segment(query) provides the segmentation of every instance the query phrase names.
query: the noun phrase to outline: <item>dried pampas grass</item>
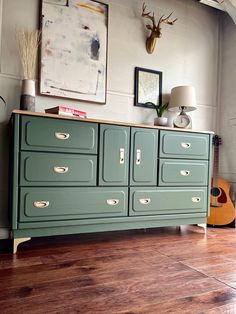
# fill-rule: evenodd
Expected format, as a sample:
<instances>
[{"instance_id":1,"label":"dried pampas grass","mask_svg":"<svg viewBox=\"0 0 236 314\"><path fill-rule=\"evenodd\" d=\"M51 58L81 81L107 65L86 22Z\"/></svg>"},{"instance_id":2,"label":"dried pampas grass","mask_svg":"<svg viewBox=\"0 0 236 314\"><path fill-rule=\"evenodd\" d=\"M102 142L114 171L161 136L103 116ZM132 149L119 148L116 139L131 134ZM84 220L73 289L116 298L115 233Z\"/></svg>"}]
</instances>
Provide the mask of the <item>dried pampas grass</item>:
<instances>
[{"instance_id":1,"label":"dried pampas grass","mask_svg":"<svg viewBox=\"0 0 236 314\"><path fill-rule=\"evenodd\" d=\"M37 57L38 47L40 43L40 32L41 31L37 30L30 31L23 29L16 31L16 35L18 46L19 53L21 61L23 72L23 78L25 79L29 79L34 80L35 78L36 71Z\"/></svg>"}]
</instances>

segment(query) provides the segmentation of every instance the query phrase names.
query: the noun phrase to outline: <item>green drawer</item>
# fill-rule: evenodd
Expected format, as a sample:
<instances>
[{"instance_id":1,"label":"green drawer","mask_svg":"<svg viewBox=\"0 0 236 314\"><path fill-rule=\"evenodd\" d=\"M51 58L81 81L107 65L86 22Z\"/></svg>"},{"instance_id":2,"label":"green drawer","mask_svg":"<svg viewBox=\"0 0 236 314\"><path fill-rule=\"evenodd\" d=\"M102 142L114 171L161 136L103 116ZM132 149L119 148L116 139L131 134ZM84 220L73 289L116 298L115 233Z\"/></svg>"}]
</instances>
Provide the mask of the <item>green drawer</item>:
<instances>
[{"instance_id":1,"label":"green drawer","mask_svg":"<svg viewBox=\"0 0 236 314\"><path fill-rule=\"evenodd\" d=\"M160 157L167 158L177 158L200 159L208 159L209 155L209 135L205 134L193 133L178 132L168 131L160 131Z\"/></svg>"},{"instance_id":2,"label":"green drawer","mask_svg":"<svg viewBox=\"0 0 236 314\"><path fill-rule=\"evenodd\" d=\"M68 152L90 154L97 154L98 124L92 123L68 120L47 118L26 116L22 116L21 121L21 149L24 150L49 151Z\"/></svg>"},{"instance_id":3,"label":"green drawer","mask_svg":"<svg viewBox=\"0 0 236 314\"><path fill-rule=\"evenodd\" d=\"M25 186L29 185L33 186L68 185L96 186L97 156L89 155L64 154L52 153L25 152L20 153L20 185Z\"/></svg>"},{"instance_id":4,"label":"green drawer","mask_svg":"<svg viewBox=\"0 0 236 314\"><path fill-rule=\"evenodd\" d=\"M188 185L197 186L207 186L208 182L208 161L202 160L190 160L192 161L185 160L181 161L177 159L160 159L159 164L159 186L190 186Z\"/></svg>"},{"instance_id":5,"label":"green drawer","mask_svg":"<svg viewBox=\"0 0 236 314\"><path fill-rule=\"evenodd\" d=\"M129 214L130 216L145 215L178 214L193 213L206 213L207 209L207 188L166 188L144 188L140 189L134 188L130 188L130 207Z\"/></svg>"},{"instance_id":6,"label":"green drawer","mask_svg":"<svg viewBox=\"0 0 236 314\"><path fill-rule=\"evenodd\" d=\"M19 218L20 222L30 222L63 220L74 219L99 218L104 217L127 216L128 202L128 188L100 188L96 187L92 188L75 187L65 188L60 187L56 188L32 188L20 188L20 216Z\"/></svg>"}]
</instances>

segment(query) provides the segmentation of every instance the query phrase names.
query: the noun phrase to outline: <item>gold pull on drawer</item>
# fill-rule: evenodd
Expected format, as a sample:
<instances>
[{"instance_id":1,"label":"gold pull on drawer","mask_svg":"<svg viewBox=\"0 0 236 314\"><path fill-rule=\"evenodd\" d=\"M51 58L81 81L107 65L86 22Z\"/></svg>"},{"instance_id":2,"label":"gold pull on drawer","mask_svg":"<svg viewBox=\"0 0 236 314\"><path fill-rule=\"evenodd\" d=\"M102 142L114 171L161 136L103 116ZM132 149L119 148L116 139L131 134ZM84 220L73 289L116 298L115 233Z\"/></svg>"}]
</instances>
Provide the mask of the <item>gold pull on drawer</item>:
<instances>
[{"instance_id":1,"label":"gold pull on drawer","mask_svg":"<svg viewBox=\"0 0 236 314\"><path fill-rule=\"evenodd\" d=\"M138 149L136 151L136 165L140 165L141 163L141 151L142 150Z\"/></svg>"},{"instance_id":2,"label":"gold pull on drawer","mask_svg":"<svg viewBox=\"0 0 236 314\"><path fill-rule=\"evenodd\" d=\"M187 143L183 142L181 143L181 147L185 149L189 149L191 147L191 143Z\"/></svg>"},{"instance_id":3,"label":"gold pull on drawer","mask_svg":"<svg viewBox=\"0 0 236 314\"><path fill-rule=\"evenodd\" d=\"M120 164L124 164L125 160L124 161L125 155L125 149L124 148L120 148L120 154L119 152L120 157L119 155L120 159Z\"/></svg>"},{"instance_id":4,"label":"gold pull on drawer","mask_svg":"<svg viewBox=\"0 0 236 314\"><path fill-rule=\"evenodd\" d=\"M149 198L142 198L144 199L139 199L139 201L142 205L146 205L150 203L151 201L151 199Z\"/></svg>"},{"instance_id":5,"label":"gold pull on drawer","mask_svg":"<svg viewBox=\"0 0 236 314\"><path fill-rule=\"evenodd\" d=\"M192 202L197 203L201 201L201 197L192 197Z\"/></svg>"},{"instance_id":6,"label":"gold pull on drawer","mask_svg":"<svg viewBox=\"0 0 236 314\"><path fill-rule=\"evenodd\" d=\"M66 167L61 167L55 166L54 168L54 172L62 174L68 172L68 169L70 168Z\"/></svg>"},{"instance_id":7,"label":"gold pull on drawer","mask_svg":"<svg viewBox=\"0 0 236 314\"><path fill-rule=\"evenodd\" d=\"M60 140L65 140L69 138L70 136L70 134L69 133L59 132L55 132L55 137Z\"/></svg>"},{"instance_id":8,"label":"gold pull on drawer","mask_svg":"<svg viewBox=\"0 0 236 314\"><path fill-rule=\"evenodd\" d=\"M37 208L45 208L49 206L49 201L36 201L32 204Z\"/></svg>"},{"instance_id":9,"label":"gold pull on drawer","mask_svg":"<svg viewBox=\"0 0 236 314\"><path fill-rule=\"evenodd\" d=\"M114 206L119 204L119 199L108 199L107 202L108 205Z\"/></svg>"},{"instance_id":10,"label":"gold pull on drawer","mask_svg":"<svg viewBox=\"0 0 236 314\"><path fill-rule=\"evenodd\" d=\"M190 175L190 171L188 170L181 170L180 173L182 176L186 176Z\"/></svg>"}]
</instances>

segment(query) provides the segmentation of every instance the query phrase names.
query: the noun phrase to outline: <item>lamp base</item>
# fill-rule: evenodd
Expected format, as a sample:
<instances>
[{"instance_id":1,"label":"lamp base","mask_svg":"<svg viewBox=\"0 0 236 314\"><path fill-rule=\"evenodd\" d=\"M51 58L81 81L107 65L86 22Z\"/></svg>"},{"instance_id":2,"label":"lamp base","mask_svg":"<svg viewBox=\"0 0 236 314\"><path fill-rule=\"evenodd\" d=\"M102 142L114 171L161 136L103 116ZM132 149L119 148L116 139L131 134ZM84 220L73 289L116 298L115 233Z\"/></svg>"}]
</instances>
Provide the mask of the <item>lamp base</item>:
<instances>
[{"instance_id":1,"label":"lamp base","mask_svg":"<svg viewBox=\"0 0 236 314\"><path fill-rule=\"evenodd\" d=\"M192 127L192 121L190 116L186 114L186 111L185 113L184 108L181 108L181 112L180 113L173 121L173 126L177 128L191 129Z\"/></svg>"}]
</instances>

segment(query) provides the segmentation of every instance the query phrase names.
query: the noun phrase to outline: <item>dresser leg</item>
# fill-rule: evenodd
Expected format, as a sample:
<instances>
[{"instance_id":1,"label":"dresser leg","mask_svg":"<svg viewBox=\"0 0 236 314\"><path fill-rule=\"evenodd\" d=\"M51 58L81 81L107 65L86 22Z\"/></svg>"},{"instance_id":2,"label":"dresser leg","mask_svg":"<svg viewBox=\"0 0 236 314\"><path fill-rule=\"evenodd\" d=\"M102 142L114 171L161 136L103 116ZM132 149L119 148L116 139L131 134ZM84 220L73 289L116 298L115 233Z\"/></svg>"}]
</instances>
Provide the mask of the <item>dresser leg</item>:
<instances>
[{"instance_id":1,"label":"dresser leg","mask_svg":"<svg viewBox=\"0 0 236 314\"><path fill-rule=\"evenodd\" d=\"M198 226L204 228L204 232L206 235L207 231L207 224L197 224Z\"/></svg>"},{"instance_id":2,"label":"dresser leg","mask_svg":"<svg viewBox=\"0 0 236 314\"><path fill-rule=\"evenodd\" d=\"M29 238L14 238L13 241L13 253L14 255L17 251L18 245L24 242L31 240L30 236Z\"/></svg>"}]
</instances>

